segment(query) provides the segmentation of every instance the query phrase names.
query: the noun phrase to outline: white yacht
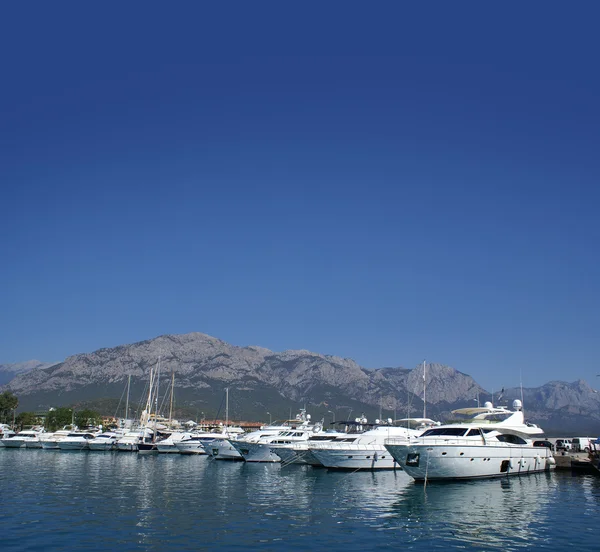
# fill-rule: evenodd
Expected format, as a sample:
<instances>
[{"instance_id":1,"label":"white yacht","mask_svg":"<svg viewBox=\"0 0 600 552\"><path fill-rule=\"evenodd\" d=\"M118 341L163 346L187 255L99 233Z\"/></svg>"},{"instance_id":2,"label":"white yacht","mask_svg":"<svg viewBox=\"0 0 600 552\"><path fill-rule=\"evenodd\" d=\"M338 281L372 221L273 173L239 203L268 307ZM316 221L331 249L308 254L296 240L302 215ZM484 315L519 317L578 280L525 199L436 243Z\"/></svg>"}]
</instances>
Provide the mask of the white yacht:
<instances>
[{"instance_id":1,"label":"white yacht","mask_svg":"<svg viewBox=\"0 0 600 552\"><path fill-rule=\"evenodd\" d=\"M525 422L521 401L515 399L512 411L505 407L495 407L488 401L483 407L465 408L453 411L454 422L427 430L418 438L407 443L391 439L386 442L386 448L409 476L418 481L495 477L540 472L551 469L556 465L550 449L533 446L533 440L543 436L543 430L536 425Z\"/></svg>"},{"instance_id":2,"label":"white yacht","mask_svg":"<svg viewBox=\"0 0 600 552\"><path fill-rule=\"evenodd\" d=\"M180 454L196 454L203 455L208 454L204 445L212 442L219 437L229 437L230 435L226 429L222 427L220 427L210 431L196 431L188 434L178 441L174 442L175 446Z\"/></svg>"},{"instance_id":3,"label":"white yacht","mask_svg":"<svg viewBox=\"0 0 600 552\"><path fill-rule=\"evenodd\" d=\"M323 467L323 465L313 454L311 448L313 444L332 443L332 442L339 443L345 442L350 443L354 441L358 435L371 428L372 424L366 424L366 420L364 416L353 421L341 421L333 424L338 425L340 429L332 429L312 435L307 441L299 441L288 444L282 444L278 446L276 453L284 463L306 464L318 467Z\"/></svg>"},{"instance_id":4,"label":"white yacht","mask_svg":"<svg viewBox=\"0 0 600 552\"><path fill-rule=\"evenodd\" d=\"M240 433L232 437L216 438L206 445L205 449L212 458L219 460L244 460L243 456L234 445L234 443L255 443L263 437L277 435L280 431L285 431L298 423L298 419L293 420L279 421L262 427L258 430L246 433Z\"/></svg>"},{"instance_id":5,"label":"white yacht","mask_svg":"<svg viewBox=\"0 0 600 552\"><path fill-rule=\"evenodd\" d=\"M313 435L322 431L322 423L313 424L310 420L310 416L303 408L295 419L283 423L284 429L275 434L265 435L257 439L250 439L250 434L243 439L229 441L233 447L237 450L246 462L281 462L281 458L274 452L278 445L289 445L297 442L306 441Z\"/></svg>"},{"instance_id":6,"label":"white yacht","mask_svg":"<svg viewBox=\"0 0 600 552\"><path fill-rule=\"evenodd\" d=\"M142 440L152 439L152 431L147 428L137 428L126 432L117 442L117 450L121 452L138 452L138 443Z\"/></svg>"},{"instance_id":7,"label":"white yacht","mask_svg":"<svg viewBox=\"0 0 600 552\"><path fill-rule=\"evenodd\" d=\"M42 434L40 438L42 448L48 450L59 450L58 442L70 434L74 429L62 429L55 432Z\"/></svg>"},{"instance_id":8,"label":"white yacht","mask_svg":"<svg viewBox=\"0 0 600 552\"><path fill-rule=\"evenodd\" d=\"M311 443L310 448L312 454L322 465L330 469L373 470L398 468L398 464L384 446L387 439L394 438L407 442L409 438L418 436L428 427L437 423L432 420L425 418L394 420L383 421L377 420L370 428L358 435L338 441L319 443Z\"/></svg>"},{"instance_id":9,"label":"white yacht","mask_svg":"<svg viewBox=\"0 0 600 552\"><path fill-rule=\"evenodd\" d=\"M191 436L191 432L181 431L173 431L169 436L164 439L160 440L156 442L157 449L159 453L180 453L176 446L176 443L180 441L187 436Z\"/></svg>"},{"instance_id":10,"label":"white yacht","mask_svg":"<svg viewBox=\"0 0 600 552\"><path fill-rule=\"evenodd\" d=\"M89 442L94 439L99 434L87 431L74 431L58 441L58 446L61 451L78 451L89 450Z\"/></svg>"},{"instance_id":11,"label":"white yacht","mask_svg":"<svg viewBox=\"0 0 600 552\"><path fill-rule=\"evenodd\" d=\"M117 442L123 435L123 433L112 431L108 431L100 434L95 437L95 438L88 441L88 446L90 451L107 451L116 450L117 446Z\"/></svg>"},{"instance_id":12,"label":"white yacht","mask_svg":"<svg viewBox=\"0 0 600 552\"><path fill-rule=\"evenodd\" d=\"M4 446L2 440L13 436L16 434L9 426L4 424L0 424L0 447Z\"/></svg>"},{"instance_id":13,"label":"white yacht","mask_svg":"<svg viewBox=\"0 0 600 552\"><path fill-rule=\"evenodd\" d=\"M241 434L234 436L218 436L210 441L206 441L203 446L207 454L213 458L219 460L243 460L243 457L231 443L230 441L244 438L245 434ZM251 435L249 433L245 435Z\"/></svg>"},{"instance_id":14,"label":"white yacht","mask_svg":"<svg viewBox=\"0 0 600 552\"><path fill-rule=\"evenodd\" d=\"M8 448L17 448L26 447L28 443L35 444L40 443L41 447L40 435L43 433L43 429L35 428L33 429L23 430L10 437L4 438L2 440L3 445Z\"/></svg>"}]
</instances>

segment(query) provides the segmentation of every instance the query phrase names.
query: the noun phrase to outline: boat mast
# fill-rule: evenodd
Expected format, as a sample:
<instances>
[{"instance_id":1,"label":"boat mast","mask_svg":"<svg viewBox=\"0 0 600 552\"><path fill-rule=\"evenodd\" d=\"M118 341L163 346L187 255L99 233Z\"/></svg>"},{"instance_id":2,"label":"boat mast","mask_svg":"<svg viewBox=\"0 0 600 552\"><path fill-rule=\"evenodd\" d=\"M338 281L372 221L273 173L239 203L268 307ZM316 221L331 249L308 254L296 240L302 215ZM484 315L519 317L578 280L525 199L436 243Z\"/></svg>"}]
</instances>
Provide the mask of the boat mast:
<instances>
[{"instance_id":1,"label":"boat mast","mask_svg":"<svg viewBox=\"0 0 600 552\"><path fill-rule=\"evenodd\" d=\"M150 377L148 389L148 396L145 408L140 419L140 424L143 428L147 427L149 422L152 405L152 395L154 384L154 371L151 366L150 371Z\"/></svg>"},{"instance_id":2,"label":"boat mast","mask_svg":"<svg viewBox=\"0 0 600 552\"><path fill-rule=\"evenodd\" d=\"M159 353L157 372L156 380L155 399L155 410L154 429L152 441L155 442L156 438L157 423L158 411L158 393L159 387L160 369L160 365L161 357Z\"/></svg>"},{"instance_id":3,"label":"boat mast","mask_svg":"<svg viewBox=\"0 0 600 552\"><path fill-rule=\"evenodd\" d=\"M129 413L129 404L130 386L131 374L128 375L127 394L126 398L125 417L126 422L129 418L128 419Z\"/></svg>"},{"instance_id":4,"label":"boat mast","mask_svg":"<svg viewBox=\"0 0 600 552\"><path fill-rule=\"evenodd\" d=\"M426 366L426 362L424 359L423 364L423 389L424 387L423 396L423 418L426 418Z\"/></svg>"},{"instance_id":5,"label":"boat mast","mask_svg":"<svg viewBox=\"0 0 600 552\"><path fill-rule=\"evenodd\" d=\"M170 397L169 422L170 425L172 421L173 400L174 386L174 369L172 372L171 390Z\"/></svg>"},{"instance_id":6,"label":"boat mast","mask_svg":"<svg viewBox=\"0 0 600 552\"><path fill-rule=\"evenodd\" d=\"M229 408L229 389L228 387L224 390L226 390L226 407L225 411L226 415L226 427L228 427Z\"/></svg>"}]
</instances>

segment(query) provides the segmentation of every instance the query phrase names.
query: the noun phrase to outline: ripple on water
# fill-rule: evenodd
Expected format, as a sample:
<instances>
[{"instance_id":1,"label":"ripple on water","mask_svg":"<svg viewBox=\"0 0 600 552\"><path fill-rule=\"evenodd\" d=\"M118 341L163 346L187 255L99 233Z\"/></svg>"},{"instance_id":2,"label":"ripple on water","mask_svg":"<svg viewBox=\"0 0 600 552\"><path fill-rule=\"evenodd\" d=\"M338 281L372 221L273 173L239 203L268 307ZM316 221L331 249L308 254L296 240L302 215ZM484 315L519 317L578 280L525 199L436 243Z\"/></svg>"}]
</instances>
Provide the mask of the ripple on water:
<instances>
[{"instance_id":1,"label":"ripple on water","mask_svg":"<svg viewBox=\"0 0 600 552\"><path fill-rule=\"evenodd\" d=\"M553 549L575 545L580 550L596 550L595 530L600 511L600 478L568 477L560 473L471 482L416 484L403 472L335 472L306 466L220 462L204 456L140 455L129 453L63 453L54 451L0 449L0 483L2 490L0 525L3 552L95 549L100 550L191 550L219 547L231 550L366 550L403 547L410 550L449 549L496 550Z\"/></svg>"}]
</instances>

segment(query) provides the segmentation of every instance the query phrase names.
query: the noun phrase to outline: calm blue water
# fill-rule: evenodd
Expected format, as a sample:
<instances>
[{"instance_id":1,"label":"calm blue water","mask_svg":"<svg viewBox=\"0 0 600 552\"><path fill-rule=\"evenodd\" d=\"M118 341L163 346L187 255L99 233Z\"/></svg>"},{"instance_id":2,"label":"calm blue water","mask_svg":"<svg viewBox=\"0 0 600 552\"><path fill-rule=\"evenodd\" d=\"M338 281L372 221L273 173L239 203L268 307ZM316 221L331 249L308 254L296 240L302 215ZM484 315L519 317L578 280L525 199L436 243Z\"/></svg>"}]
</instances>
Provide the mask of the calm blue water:
<instances>
[{"instance_id":1,"label":"calm blue water","mask_svg":"<svg viewBox=\"0 0 600 552\"><path fill-rule=\"evenodd\" d=\"M386 548L417 550L444 549L490 550L557 549L575 547L580 551L600 549L600 478L559 472L499 480L416 485L404 472L364 473L331 472L307 467L219 462L206 457L172 455L140 456L134 453L86 453L0 448L0 548L3 552L67 550L196 550L220 548L228 550L372 550Z\"/></svg>"}]
</instances>

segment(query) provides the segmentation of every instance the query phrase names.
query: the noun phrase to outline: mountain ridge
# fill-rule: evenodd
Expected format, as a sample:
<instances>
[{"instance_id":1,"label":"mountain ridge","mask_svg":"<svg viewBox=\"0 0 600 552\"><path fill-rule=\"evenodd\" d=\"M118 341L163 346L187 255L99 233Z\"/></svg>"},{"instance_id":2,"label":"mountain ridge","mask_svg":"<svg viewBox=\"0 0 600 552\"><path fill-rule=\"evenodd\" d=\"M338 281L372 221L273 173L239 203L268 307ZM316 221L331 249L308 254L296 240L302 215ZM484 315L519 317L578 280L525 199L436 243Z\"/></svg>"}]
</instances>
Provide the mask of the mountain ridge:
<instances>
[{"instance_id":1,"label":"mountain ridge","mask_svg":"<svg viewBox=\"0 0 600 552\"><path fill-rule=\"evenodd\" d=\"M160 359L162 374L173 373L179 398L192 408L210 411L216 409L224 387L235 387L239 402L240 415L247 411L249 417L264 417L264 413L276 409L269 402L281 410L284 404L305 405L320 409L319 415L368 411L371 418L379 412L402 413L399 417L421 415L425 406L423 402L423 366L367 369L350 359L303 350L289 350L278 353L259 346L234 346L207 334L193 332L186 334L169 334L138 342L74 355L57 364L35 367L28 371L21 371L3 387L18 395L21 404L37 409L53 406L61 406L63 401L85 396L90 400L115 396L129 375L139 388L148 380L150 369ZM524 398L529 418L558 431L588 429L600 433L600 397L584 380L571 383L556 381L537 388L508 388L503 395L507 398ZM482 402L493 398L472 377L446 365L432 363L427 365L426 409L429 415L442 419L454 408L473 405L477 398Z\"/></svg>"}]
</instances>

